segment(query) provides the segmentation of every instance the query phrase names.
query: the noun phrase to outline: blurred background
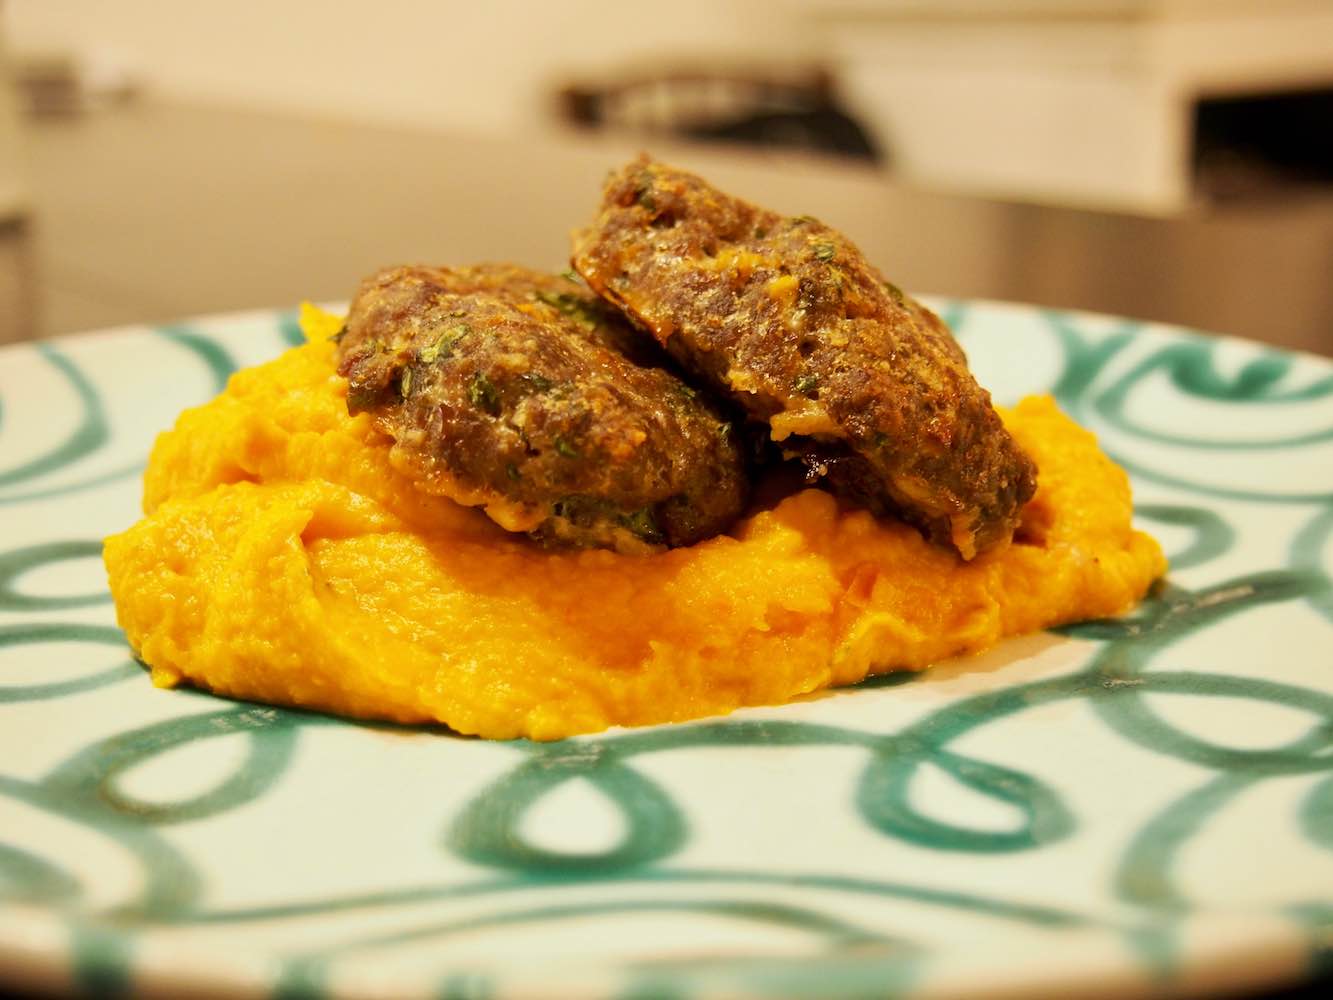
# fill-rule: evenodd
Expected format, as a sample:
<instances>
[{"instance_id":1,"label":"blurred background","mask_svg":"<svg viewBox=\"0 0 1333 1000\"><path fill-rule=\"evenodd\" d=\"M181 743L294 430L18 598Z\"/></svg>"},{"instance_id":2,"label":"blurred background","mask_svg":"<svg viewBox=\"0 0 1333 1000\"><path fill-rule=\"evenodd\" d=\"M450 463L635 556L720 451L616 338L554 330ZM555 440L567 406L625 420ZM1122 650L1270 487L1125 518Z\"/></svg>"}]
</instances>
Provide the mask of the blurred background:
<instances>
[{"instance_id":1,"label":"blurred background","mask_svg":"<svg viewBox=\"0 0 1333 1000\"><path fill-rule=\"evenodd\" d=\"M790 214L813 214L848 233L894 281L913 290L1115 312L1333 353L1333 0L673 0L669 3L400 0L0 0L0 341L351 294L360 276L391 262L461 263L494 258L557 269L565 265L569 230L591 216L605 171L642 148L703 173L719 185Z\"/></svg>"}]
</instances>

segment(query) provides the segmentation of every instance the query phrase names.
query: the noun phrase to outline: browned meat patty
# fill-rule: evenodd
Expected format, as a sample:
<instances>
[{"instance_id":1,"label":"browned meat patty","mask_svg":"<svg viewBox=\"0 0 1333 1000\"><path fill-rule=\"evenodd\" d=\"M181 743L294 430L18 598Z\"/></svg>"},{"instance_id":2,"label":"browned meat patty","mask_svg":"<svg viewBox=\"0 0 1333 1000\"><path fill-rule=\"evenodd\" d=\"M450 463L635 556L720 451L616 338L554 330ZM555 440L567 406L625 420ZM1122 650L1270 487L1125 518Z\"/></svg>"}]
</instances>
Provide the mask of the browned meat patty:
<instances>
[{"instance_id":1,"label":"browned meat patty","mask_svg":"<svg viewBox=\"0 0 1333 1000\"><path fill-rule=\"evenodd\" d=\"M846 237L810 217L784 217L718 191L695 175L640 157L609 178L600 215L591 227L575 234L573 264L594 290L623 309L711 388L737 401L752 418L769 423L771 437L805 462L811 479L826 478L831 487L879 513L897 512L939 543L953 546L965 559L1011 538L1021 507L1035 492L1035 466L1004 429L985 392L970 375L961 349L938 317L885 280Z\"/></svg>"},{"instance_id":2,"label":"browned meat patty","mask_svg":"<svg viewBox=\"0 0 1333 1000\"><path fill-rule=\"evenodd\" d=\"M394 459L415 476L420 489L478 506L505 529L530 533L543 542L634 552L690 544L723 531L740 512L748 491L738 437L724 413L670 372L651 363L661 352L588 290L570 280L503 264L467 268L403 267L384 270L365 281L353 303L339 347L339 372L348 379L348 412L369 412L394 442Z\"/></svg>"}]
</instances>

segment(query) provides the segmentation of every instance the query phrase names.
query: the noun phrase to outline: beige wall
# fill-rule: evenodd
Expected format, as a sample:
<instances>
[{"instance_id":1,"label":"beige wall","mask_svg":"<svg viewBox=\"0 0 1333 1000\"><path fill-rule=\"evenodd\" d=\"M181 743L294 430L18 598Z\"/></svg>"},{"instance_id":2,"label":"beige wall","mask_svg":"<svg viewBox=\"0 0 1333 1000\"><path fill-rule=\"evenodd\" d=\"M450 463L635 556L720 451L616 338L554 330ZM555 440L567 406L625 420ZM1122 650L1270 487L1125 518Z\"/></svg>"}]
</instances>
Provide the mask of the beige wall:
<instances>
[{"instance_id":1,"label":"beige wall","mask_svg":"<svg viewBox=\"0 0 1333 1000\"><path fill-rule=\"evenodd\" d=\"M805 52L807 41L787 0L657 0L651 3L562 0L193 0L0 0L13 47L20 51L76 49L100 62L123 63L138 70L158 93L235 105L298 109L334 115L503 133L543 122L550 84L574 69L600 69L679 53L770 56Z\"/></svg>"},{"instance_id":2,"label":"beige wall","mask_svg":"<svg viewBox=\"0 0 1333 1000\"><path fill-rule=\"evenodd\" d=\"M612 0L0 0L11 42L18 52L52 50L82 54L93 67L120 64L138 71L152 90L169 97L498 135L519 133L549 124L552 91L570 77L678 59L818 57L838 67L845 106L890 152L897 175L920 186L1010 198L1169 213L1188 208L1192 194L1189 151L1192 104L1198 94L1333 82L1333 0Z\"/></svg>"}]
</instances>

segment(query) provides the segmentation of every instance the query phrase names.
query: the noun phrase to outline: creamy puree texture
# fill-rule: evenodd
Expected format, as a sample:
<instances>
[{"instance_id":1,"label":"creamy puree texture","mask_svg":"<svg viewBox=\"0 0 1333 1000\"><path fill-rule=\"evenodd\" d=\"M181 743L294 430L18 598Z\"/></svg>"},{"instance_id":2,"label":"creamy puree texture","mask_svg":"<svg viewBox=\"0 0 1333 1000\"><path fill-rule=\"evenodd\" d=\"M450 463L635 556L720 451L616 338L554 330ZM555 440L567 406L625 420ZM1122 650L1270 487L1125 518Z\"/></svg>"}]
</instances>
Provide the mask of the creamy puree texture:
<instances>
[{"instance_id":1,"label":"creamy puree texture","mask_svg":"<svg viewBox=\"0 0 1333 1000\"><path fill-rule=\"evenodd\" d=\"M965 563L904 524L845 508L826 492L806 489L742 520L729 535L649 556L626 556L603 550L552 551L501 530L478 511L423 494L389 460L389 444L364 414L350 418L327 336L339 321L308 309L303 318L312 341L269 363L237 373L219 398L187 412L156 443L145 475L144 520L106 541L105 557L120 624L160 687L188 683L229 696L366 718L443 723L463 734L548 740L618 725L645 725L720 714L745 705L776 704L828 686L853 683L872 673L916 668L1058 623L1117 614L1131 608L1166 567L1158 543L1132 528L1128 479L1048 397L1032 397L1000 415L1040 470L1039 491L1026 509L1018 542Z\"/></svg>"}]
</instances>

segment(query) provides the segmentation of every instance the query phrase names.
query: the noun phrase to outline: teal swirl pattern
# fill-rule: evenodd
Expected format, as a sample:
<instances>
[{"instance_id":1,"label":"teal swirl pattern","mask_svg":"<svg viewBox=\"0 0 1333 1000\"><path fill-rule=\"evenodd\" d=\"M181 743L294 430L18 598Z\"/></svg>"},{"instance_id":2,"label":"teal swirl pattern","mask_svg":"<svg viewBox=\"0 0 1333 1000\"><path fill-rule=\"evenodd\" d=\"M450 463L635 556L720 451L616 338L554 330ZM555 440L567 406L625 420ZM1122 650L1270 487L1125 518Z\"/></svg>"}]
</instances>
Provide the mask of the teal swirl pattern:
<instances>
[{"instance_id":1,"label":"teal swirl pattern","mask_svg":"<svg viewBox=\"0 0 1333 1000\"><path fill-rule=\"evenodd\" d=\"M0 371L0 899L0 982L67 982L92 995L164 994L189 984L289 998L346 995L483 998L561 991L586 997L901 996L1097 983L1129 996L1200 985L1243 946L1254 986L1333 970L1333 641L1333 366L1317 359L1106 318L952 301L940 304L998 399L1047 390L1133 474L1139 520L1167 544L1173 571L1126 619L1080 623L917 675L890 675L811 701L682 725L610 733L551 744L475 742L438 729L372 725L152 688L123 643L97 561L101 538L136 516L139 472L154 436L181 407L205 400L236 369L300 341L293 312L7 349ZM159 388L152 400L109 379L101 359L110 348L136 350Z\"/></svg>"}]
</instances>

